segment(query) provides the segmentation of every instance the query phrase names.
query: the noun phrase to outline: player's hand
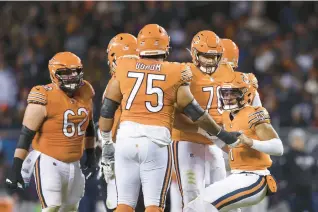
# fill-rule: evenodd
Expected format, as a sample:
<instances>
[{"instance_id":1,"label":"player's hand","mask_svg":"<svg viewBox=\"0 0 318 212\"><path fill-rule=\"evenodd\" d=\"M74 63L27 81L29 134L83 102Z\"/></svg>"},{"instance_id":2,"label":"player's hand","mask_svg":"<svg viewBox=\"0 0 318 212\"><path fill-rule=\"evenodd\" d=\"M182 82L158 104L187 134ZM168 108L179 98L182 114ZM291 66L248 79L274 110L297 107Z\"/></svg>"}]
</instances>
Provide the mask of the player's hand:
<instances>
[{"instance_id":1,"label":"player's hand","mask_svg":"<svg viewBox=\"0 0 318 212\"><path fill-rule=\"evenodd\" d=\"M236 147L240 142L239 137L242 134L239 132L228 132L222 129L221 129L219 133L217 135L218 138L221 139L221 140L232 148Z\"/></svg>"},{"instance_id":2,"label":"player's hand","mask_svg":"<svg viewBox=\"0 0 318 212\"><path fill-rule=\"evenodd\" d=\"M107 184L110 180L114 179L115 175L114 170L114 162L112 159L111 161L101 162L101 166L102 172L104 176L104 178Z\"/></svg>"},{"instance_id":3,"label":"player's hand","mask_svg":"<svg viewBox=\"0 0 318 212\"><path fill-rule=\"evenodd\" d=\"M243 134L239 136L240 143L244 144L250 147L253 146L253 140L247 137L247 136Z\"/></svg>"},{"instance_id":4,"label":"player's hand","mask_svg":"<svg viewBox=\"0 0 318 212\"><path fill-rule=\"evenodd\" d=\"M25 187L23 178L21 172L21 171L23 160L19 158L15 157L14 160L12 168L9 173L8 177L6 178L6 182L5 182L7 190L9 194L12 194L18 191L24 190Z\"/></svg>"},{"instance_id":5,"label":"player's hand","mask_svg":"<svg viewBox=\"0 0 318 212\"><path fill-rule=\"evenodd\" d=\"M112 179L114 178L114 166L115 160L114 156L115 152L115 148L113 143L109 143L105 144L105 142L102 147L102 156L101 165L104 176L105 179L107 183Z\"/></svg>"},{"instance_id":6,"label":"player's hand","mask_svg":"<svg viewBox=\"0 0 318 212\"><path fill-rule=\"evenodd\" d=\"M96 162L95 149L93 148L91 149L86 149L86 157L87 157L85 162L84 164L84 168L83 166L82 171L84 175L86 180L87 180L94 176L97 172L99 168L98 167Z\"/></svg>"}]
</instances>

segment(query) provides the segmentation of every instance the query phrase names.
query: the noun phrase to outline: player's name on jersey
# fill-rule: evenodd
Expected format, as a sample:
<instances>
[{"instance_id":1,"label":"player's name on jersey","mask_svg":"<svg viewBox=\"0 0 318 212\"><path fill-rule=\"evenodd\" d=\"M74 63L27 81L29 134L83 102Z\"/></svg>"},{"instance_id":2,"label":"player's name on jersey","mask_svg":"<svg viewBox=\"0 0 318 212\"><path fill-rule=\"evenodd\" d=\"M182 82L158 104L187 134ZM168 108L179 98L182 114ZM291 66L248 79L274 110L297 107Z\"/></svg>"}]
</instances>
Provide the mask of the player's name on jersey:
<instances>
[{"instance_id":1,"label":"player's name on jersey","mask_svg":"<svg viewBox=\"0 0 318 212\"><path fill-rule=\"evenodd\" d=\"M136 64L136 70L144 70L157 71L161 71L161 64L156 64L148 65L138 62Z\"/></svg>"}]
</instances>

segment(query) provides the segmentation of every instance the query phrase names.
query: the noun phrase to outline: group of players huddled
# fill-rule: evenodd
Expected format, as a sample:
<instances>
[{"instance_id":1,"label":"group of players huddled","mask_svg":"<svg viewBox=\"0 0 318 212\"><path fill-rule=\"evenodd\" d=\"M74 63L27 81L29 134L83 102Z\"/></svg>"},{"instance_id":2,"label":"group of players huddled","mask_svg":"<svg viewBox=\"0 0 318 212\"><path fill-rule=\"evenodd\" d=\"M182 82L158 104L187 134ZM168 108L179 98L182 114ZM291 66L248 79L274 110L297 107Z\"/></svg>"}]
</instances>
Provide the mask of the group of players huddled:
<instances>
[{"instance_id":1,"label":"group of players huddled","mask_svg":"<svg viewBox=\"0 0 318 212\"><path fill-rule=\"evenodd\" d=\"M276 182L268 170L272 162L269 155L283 155L283 145L278 135L271 125L268 112L263 108L257 91L258 83L254 75L237 72L239 50L235 43L228 39L220 39L214 32L207 30L200 31L192 38L191 49L192 63L179 63L166 61L170 48L170 38L165 29L157 24L148 24L141 29L137 38L127 33L118 34L110 42L107 48L108 62L112 76L105 90L101 104L98 134L102 142L102 153L101 168L105 179L108 184L108 197L115 197L107 204L117 212L133 212L136 206L140 188L142 187L146 212L164 212L167 192L171 183L171 177L177 183L182 197L182 211L191 212L236 211L240 208L256 204L266 196L275 193L277 189ZM95 174L98 167L95 156L95 133L93 121L92 100L95 91L90 84L83 79L84 71L81 59L71 52L59 52L49 61L48 68L52 83L33 87L27 99L28 105L25 112L20 136L15 152L12 168L6 182L9 192L25 189L34 174L38 196L41 203L43 212L77 211L79 202L83 196L85 181ZM227 155L232 172L227 177L223 155ZM87 160L81 168L79 161L85 151ZM29 152L31 144L33 150Z\"/></svg>"}]
</instances>

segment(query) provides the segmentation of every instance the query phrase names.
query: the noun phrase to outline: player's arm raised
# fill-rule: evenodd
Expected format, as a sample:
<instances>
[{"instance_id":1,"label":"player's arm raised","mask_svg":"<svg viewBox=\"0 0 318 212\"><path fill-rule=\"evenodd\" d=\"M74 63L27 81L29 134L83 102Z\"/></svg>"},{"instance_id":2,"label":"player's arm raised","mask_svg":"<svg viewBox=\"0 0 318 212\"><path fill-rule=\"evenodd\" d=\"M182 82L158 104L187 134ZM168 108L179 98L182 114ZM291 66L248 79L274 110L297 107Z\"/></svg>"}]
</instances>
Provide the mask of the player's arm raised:
<instances>
[{"instance_id":1,"label":"player's arm raised","mask_svg":"<svg viewBox=\"0 0 318 212\"><path fill-rule=\"evenodd\" d=\"M23 190L24 184L21 172L22 165L24 160L28 154L29 149L33 139L36 133L41 126L47 114L46 107L46 98L44 93L40 92L43 88L39 87L35 87L30 93L28 99L28 104L24 116L22 126L23 124L20 134L16 149L15 150L13 162L12 169L7 178L6 183L9 189L13 190L18 188Z\"/></svg>"},{"instance_id":2,"label":"player's arm raised","mask_svg":"<svg viewBox=\"0 0 318 212\"><path fill-rule=\"evenodd\" d=\"M246 138L241 141L243 143L258 151L263 152L270 155L280 156L283 155L284 150L282 142L277 133L270 123L269 122L269 117L268 113L265 109L257 112L255 112L259 114L256 116L251 116L250 122L254 120L255 123L252 123L256 133L260 140ZM247 137L244 135L242 135L242 137Z\"/></svg>"},{"instance_id":3,"label":"player's arm raised","mask_svg":"<svg viewBox=\"0 0 318 212\"><path fill-rule=\"evenodd\" d=\"M230 133L228 132L223 130L213 119L210 115L203 110L194 98L190 90L189 84L185 83L179 87L179 88L177 92L177 102L178 108L182 110L184 114L190 118L193 122L210 134L217 136L219 138L227 144L236 146L234 145L237 143L239 135L241 134L236 132Z\"/></svg>"}]
</instances>

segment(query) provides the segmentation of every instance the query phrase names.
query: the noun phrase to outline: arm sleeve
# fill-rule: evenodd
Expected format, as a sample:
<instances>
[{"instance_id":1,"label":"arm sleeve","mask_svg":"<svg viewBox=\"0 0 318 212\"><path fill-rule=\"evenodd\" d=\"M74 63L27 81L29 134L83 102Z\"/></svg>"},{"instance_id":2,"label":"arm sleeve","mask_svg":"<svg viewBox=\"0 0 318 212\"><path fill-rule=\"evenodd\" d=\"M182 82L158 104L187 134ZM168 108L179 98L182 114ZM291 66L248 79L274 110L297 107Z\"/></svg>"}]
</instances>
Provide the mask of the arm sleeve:
<instances>
[{"instance_id":1,"label":"arm sleeve","mask_svg":"<svg viewBox=\"0 0 318 212\"><path fill-rule=\"evenodd\" d=\"M253 146L250 148L257 150L257 151L265 153L271 155L278 156L282 156L284 151L282 142L279 138L276 138L272 139L264 141L254 140L253 138Z\"/></svg>"}]
</instances>

